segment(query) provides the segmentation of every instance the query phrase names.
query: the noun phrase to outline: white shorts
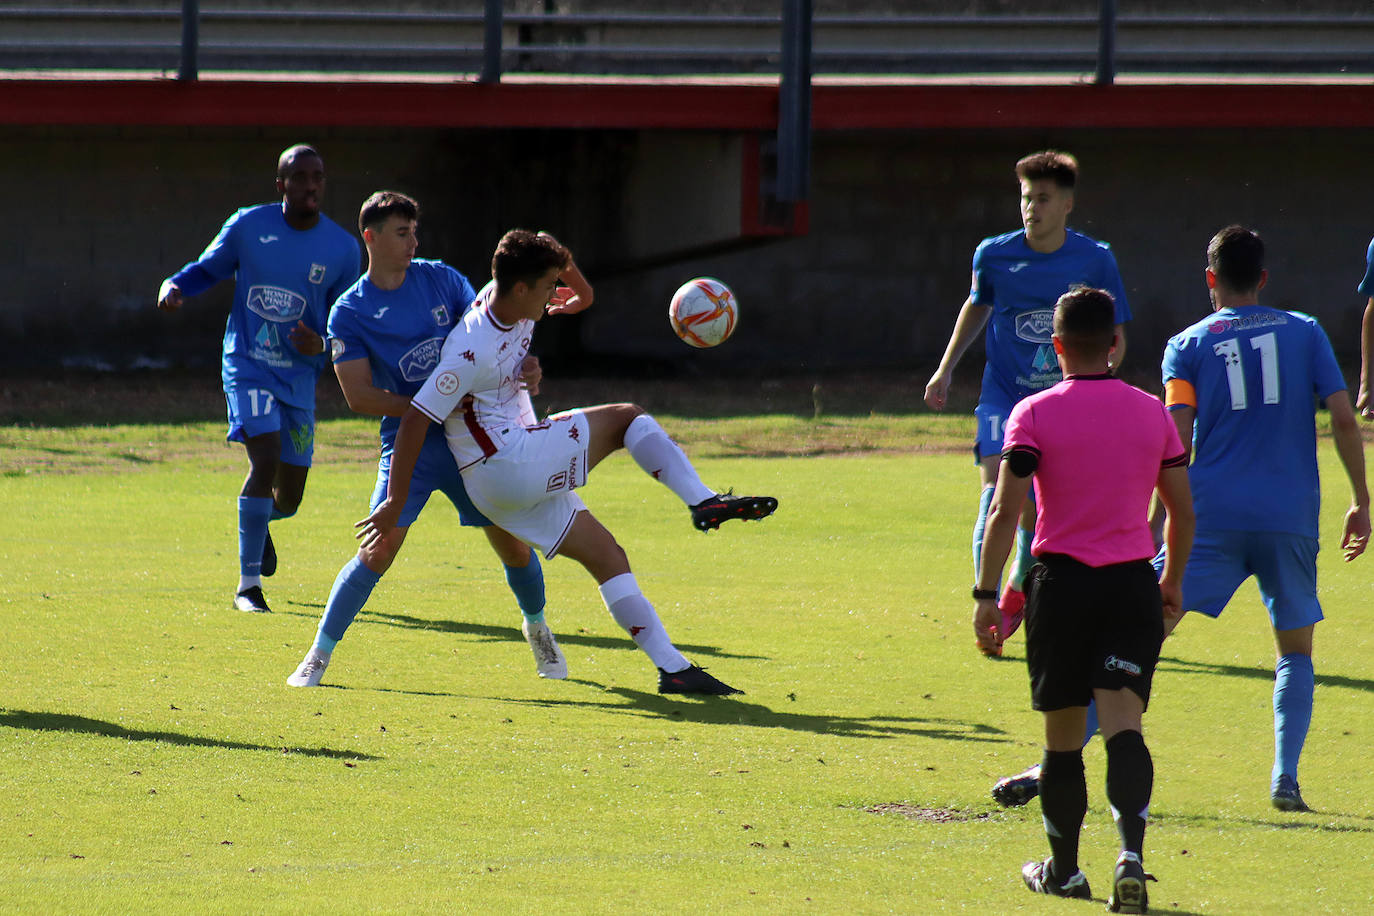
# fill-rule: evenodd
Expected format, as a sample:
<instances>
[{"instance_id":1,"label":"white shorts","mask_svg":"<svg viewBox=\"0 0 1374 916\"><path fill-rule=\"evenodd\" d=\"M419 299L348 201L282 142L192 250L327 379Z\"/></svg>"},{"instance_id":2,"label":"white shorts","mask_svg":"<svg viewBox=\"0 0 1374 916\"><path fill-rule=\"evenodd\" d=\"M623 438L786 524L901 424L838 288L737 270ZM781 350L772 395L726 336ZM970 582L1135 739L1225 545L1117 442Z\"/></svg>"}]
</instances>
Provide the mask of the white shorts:
<instances>
[{"instance_id":1,"label":"white shorts","mask_svg":"<svg viewBox=\"0 0 1374 916\"><path fill-rule=\"evenodd\" d=\"M495 524L526 543L538 548L552 559L570 529L576 513L587 508L573 490L587 481L589 425L581 410L550 416L546 421L512 437L495 455L462 469L466 489L475 506Z\"/></svg>"}]
</instances>

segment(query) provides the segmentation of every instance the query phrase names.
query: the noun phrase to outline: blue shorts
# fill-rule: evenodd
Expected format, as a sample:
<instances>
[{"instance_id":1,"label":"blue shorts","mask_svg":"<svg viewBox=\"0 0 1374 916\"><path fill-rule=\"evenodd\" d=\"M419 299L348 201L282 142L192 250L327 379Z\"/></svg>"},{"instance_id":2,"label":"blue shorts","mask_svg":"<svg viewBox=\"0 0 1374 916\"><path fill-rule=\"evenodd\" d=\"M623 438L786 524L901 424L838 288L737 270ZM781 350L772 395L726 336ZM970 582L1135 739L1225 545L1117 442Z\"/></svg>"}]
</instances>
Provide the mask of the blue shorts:
<instances>
[{"instance_id":1,"label":"blue shorts","mask_svg":"<svg viewBox=\"0 0 1374 916\"><path fill-rule=\"evenodd\" d=\"M436 491L444 493L458 511L461 526L488 527L493 524L471 502L454 458L441 435L428 434L412 476L408 498L397 523L398 527L407 527L414 523L432 493ZM374 509L385 499L390 475L391 453L387 448L380 461L376 485L371 497L370 508Z\"/></svg>"},{"instance_id":2,"label":"blue shorts","mask_svg":"<svg viewBox=\"0 0 1374 916\"><path fill-rule=\"evenodd\" d=\"M246 386L233 386L225 389L229 428L226 439L239 442L268 433L279 433L281 438L281 462L291 465L310 467L312 462L315 426L313 410L306 410L280 402L274 393L266 388Z\"/></svg>"},{"instance_id":3,"label":"blue shorts","mask_svg":"<svg viewBox=\"0 0 1374 916\"><path fill-rule=\"evenodd\" d=\"M1185 570L1182 592L1185 609L1217 618L1241 584L1252 575L1256 578L1260 594L1276 630L1290 630L1305 627L1324 619L1316 589L1316 560L1319 546L1316 538L1279 532L1217 531L1198 531ZM1154 559L1155 569L1162 569L1164 551Z\"/></svg>"}]
</instances>

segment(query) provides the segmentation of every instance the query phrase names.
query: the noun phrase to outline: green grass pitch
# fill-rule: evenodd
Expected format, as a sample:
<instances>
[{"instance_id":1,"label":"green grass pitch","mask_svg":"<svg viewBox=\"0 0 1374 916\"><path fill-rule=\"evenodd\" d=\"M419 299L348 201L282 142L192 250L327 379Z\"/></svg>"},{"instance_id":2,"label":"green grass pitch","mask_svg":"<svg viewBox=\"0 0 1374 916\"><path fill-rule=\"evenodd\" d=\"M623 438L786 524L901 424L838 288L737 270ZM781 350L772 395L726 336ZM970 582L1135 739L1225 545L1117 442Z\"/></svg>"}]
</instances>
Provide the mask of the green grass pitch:
<instances>
[{"instance_id":1,"label":"green grass pitch","mask_svg":"<svg viewBox=\"0 0 1374 916\"><path fill-rule=\"evenodd\" d=\"M337 652L321 690L288 689L283 683L309 644L334 575L354 549L351 524L363 515L375 470L368 422L335 420L321 426L319 458L298 517L273 525L282 569L265 584L273 615L230 611L236 569L234 499L246 465L216 425L0 429L0 497L8 515L0 542L0 911L19 913L876 913L1097 912L1106 894L1117 841L1104 796L1101 742L1087 749L1090 807L1081 856L1098 901L1091 905L1032 896L1020 882L1021 863L1047 854L1037 805L1004 812L987 795L993 780L1039 759L1039 717L1030 710L1020 634L1001 661L982 659L972 647L969 546L976 476L965 451L929 447L928 416L824 421L761 419L763 440L815 436L831 445L791 450L733 445L740 421L661 419L688 441L709 484L780 497L775 518L699 534L673 496L617 455L598 468L584 498L626 547L639 580L682 649L747 695L713 700L659 697L653 669L608 616L588 575L565 559L547 563L548 617L569 658L569 681L539 681L511 599L481 534L460 529L446 504L432 504ZM1313 814L1279 814L1268 805L1273 644L1253 587L1246 586L1220 622L1191 617L1167 643L1145 729L1158 770L1146 856L1153 913L1354 913L1374 910L1374 779L1369 761L1374 725L1374 557L1343 565L1334 544L1347 492L1327 440L1322 446L1327 493L1315 717L1300 776Z\"/></svg>"}]
</instances>

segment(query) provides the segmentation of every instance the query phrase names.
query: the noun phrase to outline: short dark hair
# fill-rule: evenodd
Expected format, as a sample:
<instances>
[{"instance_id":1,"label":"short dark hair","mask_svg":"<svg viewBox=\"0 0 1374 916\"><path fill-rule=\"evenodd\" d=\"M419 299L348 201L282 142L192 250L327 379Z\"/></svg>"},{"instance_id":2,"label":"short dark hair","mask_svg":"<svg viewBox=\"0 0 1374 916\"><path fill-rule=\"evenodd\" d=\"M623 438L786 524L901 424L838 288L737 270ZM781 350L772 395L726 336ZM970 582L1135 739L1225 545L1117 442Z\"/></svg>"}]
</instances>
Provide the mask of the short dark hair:
<instances>
[{"instance_id":1,"label":"short dark hair","mask_svg":"<svg viewBox=\"0 0 1374 916\"><path fill-rule=\"evenodd\" d=\"M551 237L523 229L512 229L501 238L492 259L492 275L495 280L498 294L506 294L517 282L524 282L531 285L552 268L565 269L572 260L567 249Z\"/></svg>"},{"instance_id":2,"label":"short dark hair","mask_svg":"<svg viewBox=\"0 0 1374 916\"><path fill-rule=\"evenodd\" d=\"M1018 179L1028 181L1043 179L1051 179L1058 187L1071 190L1075 187L1079 169L1077 159L1070 154L1053 150L1045 150L1025 156L1016 163L1015 171Z\"/></svg>"},{"instance_id":3,"label":"short dark hair","mask_svg":"<svg viewBox=\"0 0 1374 916\"><path fill-rule=\"evenodd\" d=\"M1239 225L1230 225L1216 233L1210 241L1207 250L1207 265L1221 285L1234 292L1241 293L1251 292L1258 287L1264 270L1264 244L1258 233Z\"/></svg>"},{"instance_id":4,"label":"short dark hair","mask_svg":"<svg viewBox=\"0 0 1374 916\"><path fill-rule=\"evenodd\" d=\"M419 220L419 205L415 200L404 194L393 191L379 191L374 193L365 201L360 209L358 223L360 233L367 229L381 225L389 216L398 215L408 220Z\"/></svg>"},{"instance_id":5,"label":"short dark hair","mask_svg":"<svg viewBox=\"0 0 1374 916\"><path fill-rule=\"evenodd\" d=\"M1061 296L1056 302L1053 320L1054 333L1060 340L1065 350L1080 358L1090 358L1108 354L1112 345L1116 326L1114 300L1107 291L1086 286L1072 289Z\"/></svg>"},{"instance_id":6,"label":"short dark hair","mask_svg":"<svg viewBox=\"0 0 1374 916\"><path fill-rule=\"evenodd\" d=\"M323 160L317 150L308 144L296 144L282 151L279 157L277 169L277 177L284 179L288 176L292 164L295 160L304 156L308 156Z\"/></svg>"}]
</instances>

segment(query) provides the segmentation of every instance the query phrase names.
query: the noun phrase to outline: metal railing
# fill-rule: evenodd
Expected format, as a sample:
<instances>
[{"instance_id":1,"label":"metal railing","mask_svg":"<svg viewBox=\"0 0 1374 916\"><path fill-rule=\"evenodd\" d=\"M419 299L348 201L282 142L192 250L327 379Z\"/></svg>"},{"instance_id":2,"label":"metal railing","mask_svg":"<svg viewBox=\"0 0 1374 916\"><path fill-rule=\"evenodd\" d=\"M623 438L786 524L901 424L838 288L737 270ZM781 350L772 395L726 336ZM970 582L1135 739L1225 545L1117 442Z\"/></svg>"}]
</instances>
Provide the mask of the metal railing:
<instances>
[{"instance_id":1,"label":"metal railing","mask_svg":"<svg viewBox=\"0 0 1374 916\"><path fill-rule=\"evenodd\" d=\"M181 0L180 8L0 7L0 69L156 70L195 80L201 71L356 72L470 74L493 83L507 73L650 74L779 73L787 3L780 1L778 14L518 13L506 10L503 0L483 0L481 11L449 12L325 9L203 9L199 0ZM1100 0L1097 14L893 15L807 15L811 67L817 73L898 74L1070 72L1110 83L1119 72L1264 73L1374 73L1374 14L1130 14L1129 4Z\"/></svg>"}]
</instances>

